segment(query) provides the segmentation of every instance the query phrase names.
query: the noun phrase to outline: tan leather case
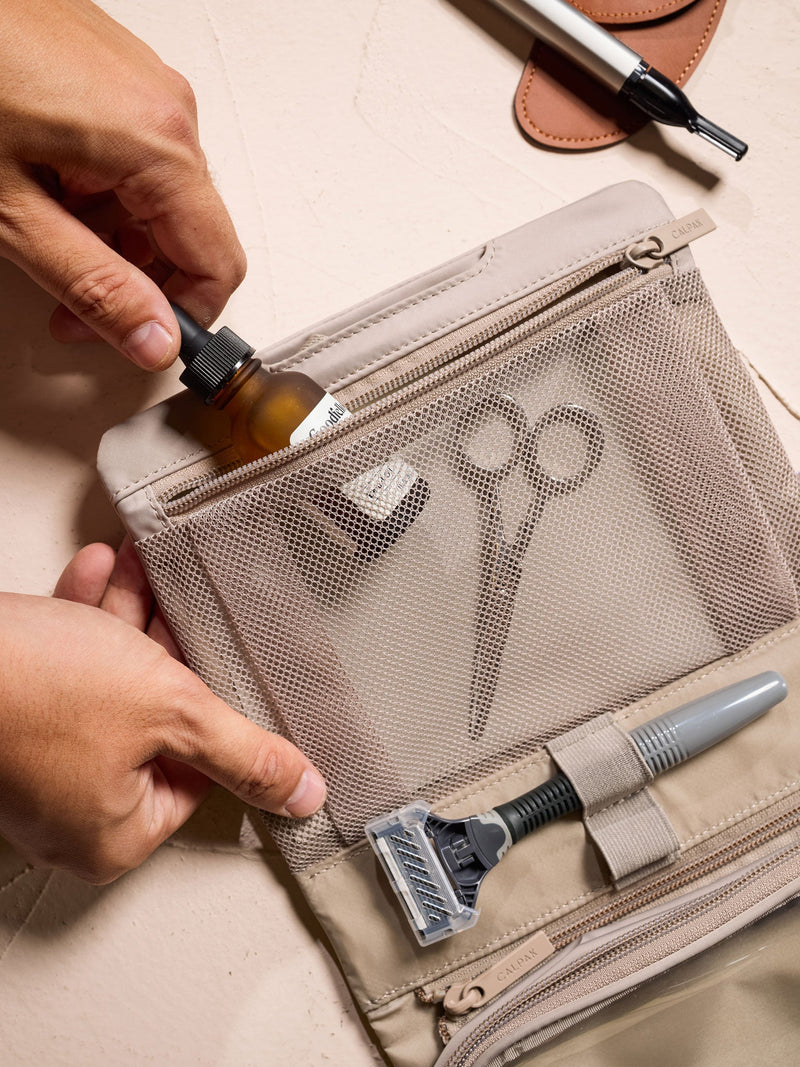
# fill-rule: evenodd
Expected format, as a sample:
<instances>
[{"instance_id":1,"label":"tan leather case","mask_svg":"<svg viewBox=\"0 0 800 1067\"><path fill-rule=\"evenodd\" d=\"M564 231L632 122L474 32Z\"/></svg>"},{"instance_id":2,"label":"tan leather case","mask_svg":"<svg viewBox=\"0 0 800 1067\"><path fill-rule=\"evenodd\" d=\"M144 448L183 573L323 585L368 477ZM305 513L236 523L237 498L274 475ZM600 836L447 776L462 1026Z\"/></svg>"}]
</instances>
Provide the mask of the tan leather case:
<instances>
[{"instance_id":1,"label":"tan leather case","mask_svg":"<svg viewBox=\"0 0 800 1067\"><path fill-rule=\"evenodd\" d=\"M515 97L515 113L522 131L537 143L562 150L581 150L602 148L625 139L649 120L640 110L622 100L549 46L536 41L525 67ZM588 0L575 6L602 25L679 86L683 86L694 72L716 29L724 7L724 0L686 0L649 4L630 0L610 4L599 0Z\"/></svg>"}]
</instances>

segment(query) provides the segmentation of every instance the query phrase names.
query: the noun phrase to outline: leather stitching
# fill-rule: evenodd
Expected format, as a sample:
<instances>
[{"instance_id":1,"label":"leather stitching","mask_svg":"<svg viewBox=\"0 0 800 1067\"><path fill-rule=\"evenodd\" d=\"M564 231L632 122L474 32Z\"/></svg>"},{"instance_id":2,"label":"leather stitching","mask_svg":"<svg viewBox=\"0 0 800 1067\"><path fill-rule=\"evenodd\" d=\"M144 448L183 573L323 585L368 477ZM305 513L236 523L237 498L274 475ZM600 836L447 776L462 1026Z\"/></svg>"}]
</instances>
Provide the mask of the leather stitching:
<instances>
[{"instance_id":1,"label":"leather stitching","mask_svg":"<svg viewBox=\"0 0 800 1067\"><path fill-rule=\"evenodd\" d=\"M711 26L715 19L716 14L724 0L717 0L711 12L703 34L699 43L695 51L689 61L683 69L677 79L679 84L684 78L687 73L693 66L696 62L711 31Z\"/></svg>"},{"instance_id":2,"label":"leather stitching","mask_svg":"<svg viewBox=\"0 0 800 1067\"><path fill-rule=\"evenodd\" d=\"M528 96L537 69L532 57L529 61L530 71L523 90L522 99L522 109L527 123L534 131L552 140L564 143L585 144L610 140L625 134L622 130L618 128L608 133L587 137L566 137L550 133L537 125L528 111Z\"/></svg>"},{"instance_id":3,"label":"leather stitching","mask_svg":"<svg viewBox=\"0 0 800 1067\"><path fill-rule=\"evenodd\" d=\"M521 96L521 105L526 122L533 131L551 140L564 143L583 144L597 143L628 135L619 128L604 134L587 137L564 137L547 131L536 124L528 109L528 98L537 69L532 56L529 60L529 72ZM708 38L720 8L725 0L717 0L712 9L700 40L694 52L675 80L678 85L685 81L689 72L697 62ZM647 11L634 13L638 15L658 12L661 8L654 8Z\"/></svg>"},{"instance_id":4,"label":"leather stitching","mask_svg":"<svg viewBox=\"0 0 800 1067\"><path fill-rule=\"evenodd\" d=\"M584 14L596 21L600 21L604 18L622 19L624 17L632 21L645 16L661 17L662 13L671 9L684 10L693 5L685 3L685 0L667 0L669 1L658 6L634 11L612 11L602 12L590 11L578 4L574 5Z\"/></svg>"}]
</instances>

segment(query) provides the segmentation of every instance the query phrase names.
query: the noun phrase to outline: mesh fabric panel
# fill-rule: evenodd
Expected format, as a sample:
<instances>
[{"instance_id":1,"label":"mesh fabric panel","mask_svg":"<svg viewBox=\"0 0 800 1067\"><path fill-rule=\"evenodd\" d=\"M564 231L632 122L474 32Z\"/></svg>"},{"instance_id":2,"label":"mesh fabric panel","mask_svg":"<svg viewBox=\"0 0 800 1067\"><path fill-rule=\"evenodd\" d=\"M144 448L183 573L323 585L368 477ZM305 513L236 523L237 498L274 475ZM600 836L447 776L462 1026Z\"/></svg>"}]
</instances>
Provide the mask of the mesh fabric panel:
<instances>
[{"instance_id":1,"label":"mesh fabric panel","mask_svg":"<svg viewBox=\"0 0 800 1067\"><path fill-rule=\"evenodd\" d=\"M565 730L603 711L613 711L708 662L739 650L798 615L797 583L800 506L797 482L744 367L721 327L697 273L654 280L538 338L535 334L431 392L418 391L389 425L354 435L344 424L313 462L288 463L175 520L174 526L139 543L157 594L191 664L222 698L260 723L288 735L318 765L328 780L329 799L323 812L302 824L273 817L269 823L292 868L303 869L362 837L365 821L418 796L432 802L509 764ZM400 455L430 489L413 523L373 559L355 559L348 521L333 506L340 488ZM520 573L489 589L499 515L505 546L526 542ZM519 436L507 479L476 478L471 463L499 464L508 456L515 431ZM523 419L507 417L497 397L509 397ZM567 406L577 415L547 420L547 413ZM570 483L557 494L552 478Z\"/></svg>"}]
</instances>

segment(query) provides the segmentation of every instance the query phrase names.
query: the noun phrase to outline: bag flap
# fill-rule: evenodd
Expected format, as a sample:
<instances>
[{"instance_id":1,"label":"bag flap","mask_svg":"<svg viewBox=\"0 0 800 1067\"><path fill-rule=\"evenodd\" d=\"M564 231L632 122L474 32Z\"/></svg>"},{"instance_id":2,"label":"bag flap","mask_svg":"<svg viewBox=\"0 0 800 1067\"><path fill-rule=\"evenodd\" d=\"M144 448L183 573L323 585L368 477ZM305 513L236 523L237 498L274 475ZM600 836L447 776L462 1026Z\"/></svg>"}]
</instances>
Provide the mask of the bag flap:
<instances>
[{"instance_id":1,"label":"bag flap","mask_svg":"<svg viewBox=\"0 0 800 1067\"><path fill-rule=\"evenodd\" d=\"M612 186L529 223L435 269L415 277L258 353L263 362L277 369L299 368L332 392L471 321L568 274L606 252L623 247L673 217L659 193L645 184L631 181ZM161 529L164 520L146 487L174 472L181 472L213 456L220 466L230 461L227 418L184 392L128 419L105 433L98 454L98 471L115 507L135 540Z\"/></svg>"}]
</instances>

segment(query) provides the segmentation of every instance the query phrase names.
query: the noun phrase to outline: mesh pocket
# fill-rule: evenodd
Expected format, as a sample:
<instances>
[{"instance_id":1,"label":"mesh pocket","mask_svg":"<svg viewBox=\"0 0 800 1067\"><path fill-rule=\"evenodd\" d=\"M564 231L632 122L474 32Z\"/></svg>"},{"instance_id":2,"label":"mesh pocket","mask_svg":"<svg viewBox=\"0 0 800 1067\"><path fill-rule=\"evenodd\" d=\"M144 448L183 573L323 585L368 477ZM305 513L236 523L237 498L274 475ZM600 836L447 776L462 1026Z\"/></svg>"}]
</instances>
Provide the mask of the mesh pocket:
<instances>
[{"instance_id":1,"label":"mesh pocket","mask_svg":"<svg viewBox=\"0 0 800 1067\"><path fill-rule=\"evenodd\" d=\"M247 484L234 495L203 506L139 545L160 600L193 667L232 705L292 738L317 763L329 781L326 811L301 825L273 817L269 822L290 864L299 870L362 838L366 820L414 797L434 801L507 765L574 724L628 703L711 660L736 652L797 615L798 484L747 375L720 326L698 275L693 272L647 284L575 321L497 354L459 378L415 398L387 426L333 438L312 462L290 463ZM346 509L329 503L399 456L427 487L413 520L360 559Z\"/></svg>"}]
</instances>

